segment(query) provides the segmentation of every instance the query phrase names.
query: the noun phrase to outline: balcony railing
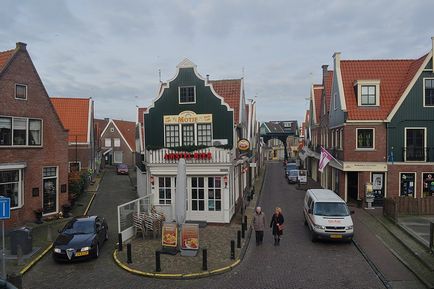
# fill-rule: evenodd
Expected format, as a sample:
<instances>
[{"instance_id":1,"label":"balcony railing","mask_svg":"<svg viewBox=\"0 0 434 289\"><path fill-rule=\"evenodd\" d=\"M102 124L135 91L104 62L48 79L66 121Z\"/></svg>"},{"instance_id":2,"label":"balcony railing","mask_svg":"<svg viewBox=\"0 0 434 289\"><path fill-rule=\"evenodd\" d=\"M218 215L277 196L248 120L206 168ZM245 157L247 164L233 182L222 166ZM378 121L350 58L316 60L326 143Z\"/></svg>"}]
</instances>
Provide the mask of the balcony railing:
<instances>
[{"instance_id":1,"label":"balcony railing","mask_svg":"<svg viewBox=\"0 0 434 289\"><path fill-rule=\"evenodd\" d=\"M233 159L232 155L232 151L228 149L217 148L213 147L201 149L191 152L177 151L170 149L165 148L156 150L151 150L146 152L146 162L149 164L164 164L177 163L180 158L184 158L187 163L231 163Z\"/></svg>"},{"instance_id":2,"label":"balcony railing","mask_svg":"<svg viewBox=\"0 0 434 289\"><path fill-rule=\"evenodd\" d=\"M429 154L430 148L426 147L403 147L402 152L403 160L406 161L412 161L425 162L430 160L430 158Z\"/></svg>"}]
</instances>

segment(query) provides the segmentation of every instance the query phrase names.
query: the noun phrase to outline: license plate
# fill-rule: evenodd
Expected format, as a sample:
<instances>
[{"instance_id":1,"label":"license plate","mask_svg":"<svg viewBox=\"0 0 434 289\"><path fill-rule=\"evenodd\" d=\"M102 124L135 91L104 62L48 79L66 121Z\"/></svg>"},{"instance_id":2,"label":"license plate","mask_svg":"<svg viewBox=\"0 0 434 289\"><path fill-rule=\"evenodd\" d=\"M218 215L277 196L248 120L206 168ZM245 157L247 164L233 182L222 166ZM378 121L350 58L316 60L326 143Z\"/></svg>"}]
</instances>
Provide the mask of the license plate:
<instances>
[{"instance_id":1,"label":"license plate","mask_svg":"<svg viewBox=\"0 0 434 289\"><path fill-rule=\"evenodd\" d=\"M75 256L77 257L89 255L89 251L85 251L81 252L76 252Z\"/></svg>"},{"instance_id":2,"label":"license plate","mask_svg":"<svg viewBox=\"0 0 434 289\"><path fill-rule=\"evenodd\" d=\"M337 239L343 238L342 237L342 235L338 235L334 234L335 235L330 235L330 238Z\"/></svg>"}]
</instances>

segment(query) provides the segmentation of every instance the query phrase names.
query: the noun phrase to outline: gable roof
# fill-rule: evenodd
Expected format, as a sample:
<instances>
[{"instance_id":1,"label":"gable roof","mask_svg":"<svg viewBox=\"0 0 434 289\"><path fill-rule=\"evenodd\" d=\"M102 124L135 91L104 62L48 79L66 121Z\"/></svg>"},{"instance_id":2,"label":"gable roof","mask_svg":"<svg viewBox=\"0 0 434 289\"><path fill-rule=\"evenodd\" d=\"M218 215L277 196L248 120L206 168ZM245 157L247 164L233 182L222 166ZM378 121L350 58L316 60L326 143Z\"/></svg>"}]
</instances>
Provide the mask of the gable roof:
<instances>
[{"instance_id":1,"label":"gable roof","mask_svg":"<svg viewBox=\"0 0 434 289\"><path fill-rule=\"evenodd\" d=\"M240 111L242 94L242 79L228 79L226 80L210 80L209 83L212 84L213 88L217 94L224 98L224 100L234 111L234 123L236 124L240 123Z\"/></svg>"},{"instance_id":2,"label":"gable roof","mask_svg":"<svg viewBox=\"0 0 434 289\"><path fill-rule=\"evenodd\" d=\"M325 75L324 84L324 89L326 105L327 113L330 109L331 91L332 91L333 79L334 74L333 70L328 70Z\"/></svg>"},{"instance_id":3,"label":"gable roof","mask_svg":"<svg viewBox=\"0 0 434 289\"><path fill-rule=\"evenodd\" d=\"M88 143L90 140L91 121L92 105L92 98L69 98L51 97L50 99L63 125L68 131L68 142Z\"/></svg>"},{"instance_id":4,"label":"gable roof","mask_svg":"<svg viewBox=\"0 0 434 289\"><path fill-rule=\"evenodd\" d=\"M6 66L16 51L16 49L11 49L13 50L9 50L1 52L0 53L0 72L4 71L3 70Z\"/></svg>"},{"instance_id":5,"label":"gable roof","mask_svg":"<svg viewBox=\"0 0 434 289\"><path fill-rule=\"evenodd\" d=\"M346 106L348 114L348 120L385 120L400 98L403 92L415 75L426 56L417 59L395 60L344 60L340 61L340 68L341 72ZM380 105L375 107L359 107L356 92L354 88L354 83L361 80L380 80Z\"/></svg>"},{"instance_id":6,"label":"gable roof","mask_svg":"<svg viewBox=\"0 0 434 289\"><path fill-rule=\"evenodd\" d=\"M112 120L118 130L129 147L131 151L135 152L135 132L136 124L135 122L120 120Z\"/></svg>"},{"instance_id":7,"label":"gable roof","mask_svg":"<svg viewBox=\"0 0 434 289\"><path fill-rule=\"evenodd\" d=\"M323 86L319 84L313 84L312 88L312 92L313 104L312 111L314 116L313 120L315 124L318 124L320 120L321 104L321 98L323 90Z\"/></svg>"}]
</instances>

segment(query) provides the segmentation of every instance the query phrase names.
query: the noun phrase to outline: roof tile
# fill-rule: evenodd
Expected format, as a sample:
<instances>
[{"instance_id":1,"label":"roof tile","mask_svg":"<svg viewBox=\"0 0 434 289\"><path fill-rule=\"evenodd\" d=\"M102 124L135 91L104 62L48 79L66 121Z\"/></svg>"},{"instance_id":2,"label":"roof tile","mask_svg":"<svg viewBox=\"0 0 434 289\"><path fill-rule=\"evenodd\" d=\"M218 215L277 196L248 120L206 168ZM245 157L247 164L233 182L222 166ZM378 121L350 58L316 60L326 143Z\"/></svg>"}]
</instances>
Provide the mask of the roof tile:
<instances>
[{"instance_id":1,"label":"roof tile","mask_svg":"<svg viewBox=\"0 0 434 289\"><path fill-rule=\"evenodd\" d=\"M233 79L229 80L210 80L209 83L211 83L214 89L220 96L224 98L225 102L234 110L234 123L237 124L240 122L239 117L240 106L241 94L240 96L241 90L241 79Z\"/></svg>"}]
</instances>

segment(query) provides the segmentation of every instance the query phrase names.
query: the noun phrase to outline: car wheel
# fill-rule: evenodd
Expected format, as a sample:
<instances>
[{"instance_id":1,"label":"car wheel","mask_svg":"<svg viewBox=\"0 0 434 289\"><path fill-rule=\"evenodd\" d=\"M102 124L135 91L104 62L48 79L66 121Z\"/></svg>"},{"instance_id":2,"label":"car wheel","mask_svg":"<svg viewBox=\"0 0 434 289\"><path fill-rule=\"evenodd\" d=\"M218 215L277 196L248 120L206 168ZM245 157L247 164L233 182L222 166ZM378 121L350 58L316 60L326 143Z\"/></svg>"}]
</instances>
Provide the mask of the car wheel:
<instances>
[{"instance_id":1,"label":"car wheel","mask_svg":"<svg viewBox=\"0 0 434 289\"><path fill-rule=\"evenodd\" d=\"M317 241L317 237L315 232L312 230L311 233L311 240L312 242L316 242Z\"/></svg>"},{"instance_id":2,"label":"car wheel","mask_svg":"<svg viewBox=\"0 0 434 289\"><path fill-rule=\"evenodd\" d=\"M99 252L100 248L99 250L99 245L97 242L96 247L95 254L95 258L98 258L99 257L99 253L101 252Z\"/></svg>"}]
</instances>

